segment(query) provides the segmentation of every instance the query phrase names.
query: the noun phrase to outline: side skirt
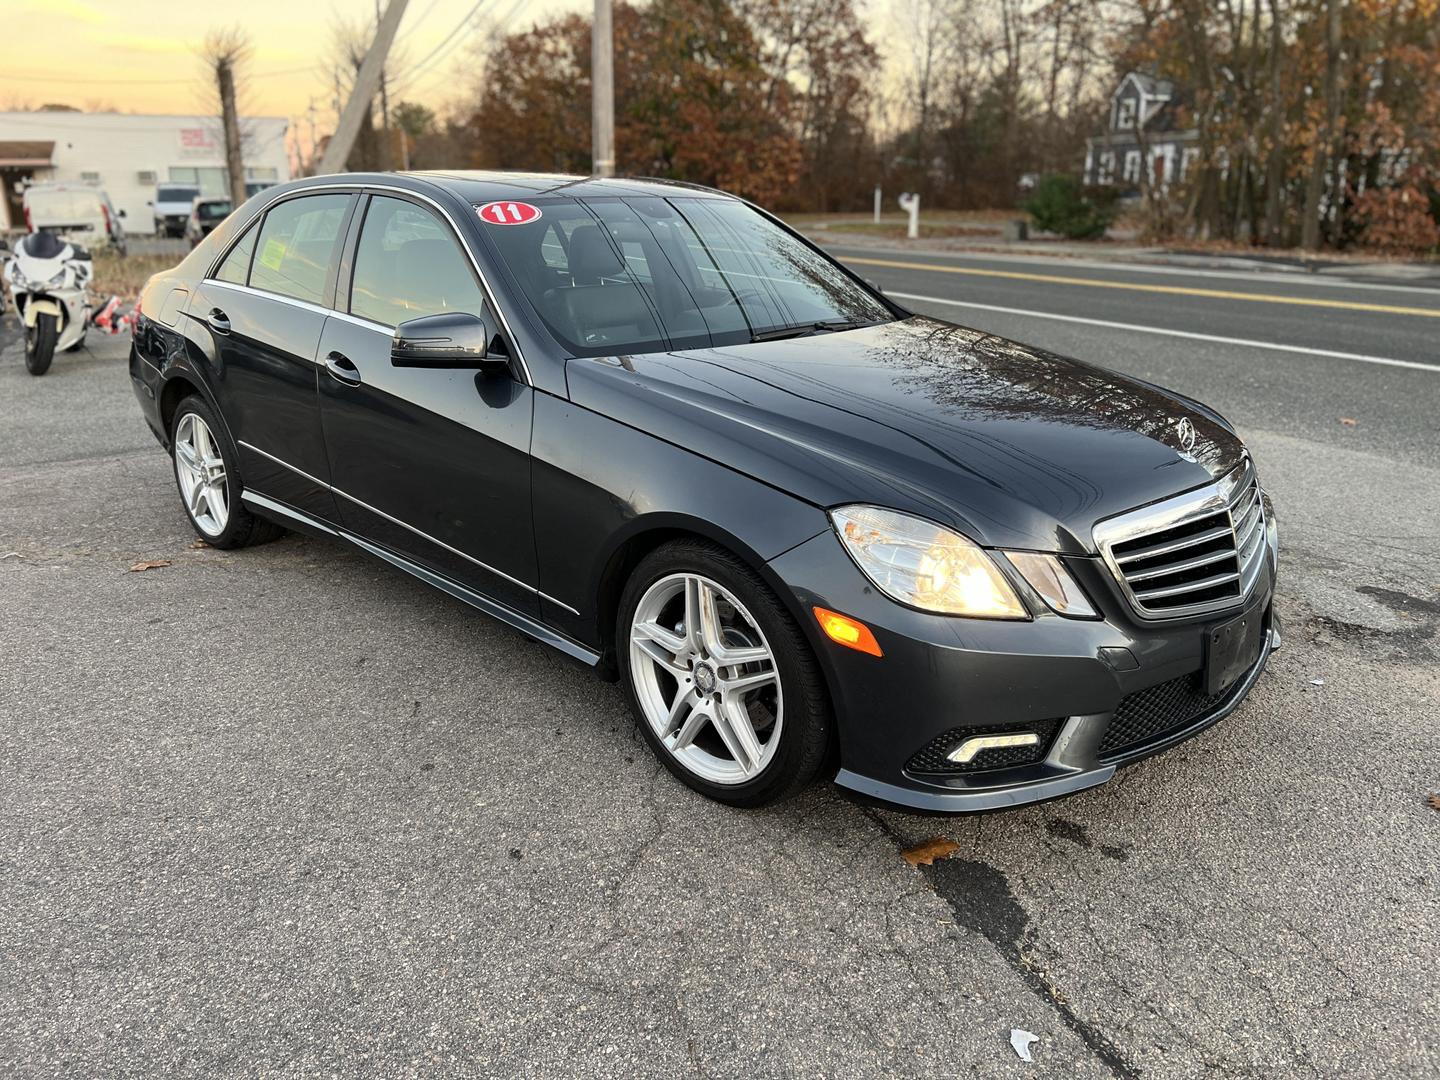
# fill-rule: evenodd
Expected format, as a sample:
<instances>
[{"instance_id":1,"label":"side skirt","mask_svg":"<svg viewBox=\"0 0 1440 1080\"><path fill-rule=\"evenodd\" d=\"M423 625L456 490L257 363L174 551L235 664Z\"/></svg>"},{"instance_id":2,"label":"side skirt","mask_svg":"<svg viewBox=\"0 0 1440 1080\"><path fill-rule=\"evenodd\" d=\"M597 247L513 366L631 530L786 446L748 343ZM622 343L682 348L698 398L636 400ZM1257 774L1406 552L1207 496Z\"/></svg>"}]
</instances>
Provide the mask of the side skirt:
<instances>
[{"instance_id":1,"label":"side skirt","mask_svg":"<svg viewBox=\"0 0 1440 1080\"><path fill-rule=\"evenodd\" d=\"M529 636L593 667L600 662L600 654L565 637L539 621L434 572L398 554L344 530L333 527L289 506L256 492L245 490L241 499L262 514L288 527L297 528L313 534L340 538L389 563L430 585L511 626Z\"/></svg>"}]
</instances>

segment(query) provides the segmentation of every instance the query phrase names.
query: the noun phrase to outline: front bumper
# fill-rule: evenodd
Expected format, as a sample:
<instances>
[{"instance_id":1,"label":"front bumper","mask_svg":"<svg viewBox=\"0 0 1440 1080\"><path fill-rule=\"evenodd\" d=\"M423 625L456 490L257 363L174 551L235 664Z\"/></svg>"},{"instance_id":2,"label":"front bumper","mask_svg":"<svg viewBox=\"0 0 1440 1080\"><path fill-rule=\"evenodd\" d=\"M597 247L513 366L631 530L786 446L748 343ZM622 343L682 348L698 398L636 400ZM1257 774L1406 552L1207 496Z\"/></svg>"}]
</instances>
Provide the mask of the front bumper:
<instances>
[{"instance_id":1,"label":"front bumper","mask_svg":"<svg viewBox=\"0 0 1440 1080\"><path fill-rule=\"evenodd\" d=\"M769 564L794 593L805 613L820 605L869 624L885 655L879 658L837 646L820 636L812 618L805 621L831 688L842 751L836 783L862 797L925 812L966 812L998 809L1047 800L1103 783L1122 765L1174 746L1228 716L1250 691L1279 642L1279 626L1272 609L1275 550L1267 547L1265 565L1242 606L1203 618L1152 622L1135 619L1109 572L1097 557L1065 560L1101 613L1099 621L1043 615L1025 623L954 618L905 609L877 592L848 558L837 538L827 532L784 554ZM1221 695L1207 698L1196 684L1204 668L1208 631L1245 610L1264 621L1259 659ZM978 734L1034 731L1040 740L1029 753L996 752L964 769L945 762L945 751Z\"/></svg>"}]
</instances>

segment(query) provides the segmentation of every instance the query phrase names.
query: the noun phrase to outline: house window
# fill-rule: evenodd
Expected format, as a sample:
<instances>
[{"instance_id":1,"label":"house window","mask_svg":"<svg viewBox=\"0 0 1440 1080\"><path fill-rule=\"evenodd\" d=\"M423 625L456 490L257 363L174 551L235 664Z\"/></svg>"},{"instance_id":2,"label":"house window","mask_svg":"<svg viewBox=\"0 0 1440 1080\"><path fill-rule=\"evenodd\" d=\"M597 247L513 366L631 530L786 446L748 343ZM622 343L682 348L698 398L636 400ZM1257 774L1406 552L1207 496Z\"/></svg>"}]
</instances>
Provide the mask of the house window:
<instances>
[{"instance_id":1,"label":"house window","mask_svg":"<svg viewBox=\"0 0 1440 1080\"><path fill-rule=\"evenodd\" d=\"M1118 102L1116 127L1121 130L1131 130L1135 126L1136 112L1136 101L1132 98L1126 98Z\"/></svg>"},{"instance_id":2,"label":"house window","mask_svg":"<svg viewBox=\"0 0 1440 1080\"><path fill-rule=\"evenodd\" d=\"M1097 184L1108 184L1113 182L1115 166L1115 153L1107 151L1100 154Z\"/></svg>"},{"instance_id":3,"label":"house window","mask_svg":"<svg viewBox=\"0 0 1440 1080\"><path fill-rule=\"evenodd\" d=\"M1140 179L1140 167L1141 156L1139 150L1128 150L1125 157L1123 178L1126 183L1138 183Z\"/></svg>"},{"instance_id":4,"label":"house window","mask_svg":"<svg viewBox=\"0 0 1440 1080\"><path fill-rule=\"evenodd\" d=\"M1178 178L1183 180L1188 174L1199 155L1198 148L1191 147L1184 149L1181 155Z\"/></svg>"},{"instance_id":5,"label":"house window","mask_svg":"<svg viewBox=\"0 0 1440 1080\"><path fill-rule=\"evenodd\" d=\"M82 171L80 174L80 181L87 183L98 183L100 180L100 173L96 171Z\"/></svg>"},{"instance_id":6,"label":"house window","mask_svg":"<svg viewBox=\"0 0 1440 1080\"><path fill-rule=\"evenodd\" d=\"M154 171L146 170L141 170L137 172L137 182L143 185L151 185L156 182L157 176Z\"/></svg>"}]
</instances>

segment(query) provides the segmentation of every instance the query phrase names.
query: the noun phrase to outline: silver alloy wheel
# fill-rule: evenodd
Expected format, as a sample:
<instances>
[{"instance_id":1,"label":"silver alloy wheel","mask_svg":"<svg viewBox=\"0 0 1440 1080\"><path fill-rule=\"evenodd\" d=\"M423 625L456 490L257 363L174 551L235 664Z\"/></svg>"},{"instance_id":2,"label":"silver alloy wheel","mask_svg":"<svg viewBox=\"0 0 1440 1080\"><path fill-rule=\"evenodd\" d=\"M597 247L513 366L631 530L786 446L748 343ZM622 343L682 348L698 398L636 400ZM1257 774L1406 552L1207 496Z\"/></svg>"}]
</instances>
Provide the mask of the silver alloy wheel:
<instances>
[{"instance_id":1,"label":"silver alloy wheel","mask_svg":"<svg viewBox=\"0 0 1440 1080\"><path fill-rule=\"evenodd\" d=\"M735 596L713 580L694 574L676 573L652 583L638 603L630 627L630 670L635 693L652 731L674 759L695 775L717 784L736 785L757 777L770 762L779 746L783 720L783 690L773 652L753 616Z\"/></svg>"},{"instance_id":2,"label":"silver alloy wheel","mask_svg":"<svg viewBox=\"0 0 1440 1080\"><path fill-rule=\"evenodd\" d=\"M213 434L202 419L193 412L185 415L177 426L174 449L175 469L181 493L187 509L199 529L207 536L219 536L224 530L228 521L228 496L225 465Z\"/></svg>"}]
</instances>

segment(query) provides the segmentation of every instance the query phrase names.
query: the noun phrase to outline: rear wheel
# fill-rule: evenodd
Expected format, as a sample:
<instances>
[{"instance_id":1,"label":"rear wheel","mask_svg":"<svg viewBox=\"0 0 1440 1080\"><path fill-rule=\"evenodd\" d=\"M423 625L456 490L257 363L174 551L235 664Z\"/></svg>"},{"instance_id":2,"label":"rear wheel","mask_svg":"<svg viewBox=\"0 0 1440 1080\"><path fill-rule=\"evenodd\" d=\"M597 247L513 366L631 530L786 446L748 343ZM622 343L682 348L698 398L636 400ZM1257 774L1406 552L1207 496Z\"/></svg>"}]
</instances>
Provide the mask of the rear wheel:
<instances>
[{"instance_id":1,"label":"rear wheel","mask_svg":"<svg viewBox=\"0 0 1440 1080\"><path fill-rule=\"evenodd\" d=\"M723 549L699 540L666 544L642 561L623 591L617 627L617 658L641 732L668 769L694 790L730 805L754 807L788 797L813 780L826 757L832 725L822 675L803 635L775 595L745 563Z\"/></svg>"},{"instance_id":2,"label":"rear wheel","mask_svg":"<svg viewBox=\"0 0 1440 1080\"><path fill-rule=\"evenodd\" d=\"M181 401L172 420L171 439L176 479L182 502L196 532L212 547L234 549L268 541L284 532L280 527L250 513L239 498L242 489L235 467L235 453L209 405L199 396L193 395Z\"/></svg>"},{"instance_id":3,"label":"rear wheel","mask_svg":"<svg viewBox=\"0 0 1440 1080\"><path fill-rule=\"evenodd\" d=\"M34 325L26 328L25 341L25 359L27 370L34 376L44 375L50 367L53 359L58 333L58 324L55 316L47 314L39 314Z\"/></svg>"}]
</instances>

